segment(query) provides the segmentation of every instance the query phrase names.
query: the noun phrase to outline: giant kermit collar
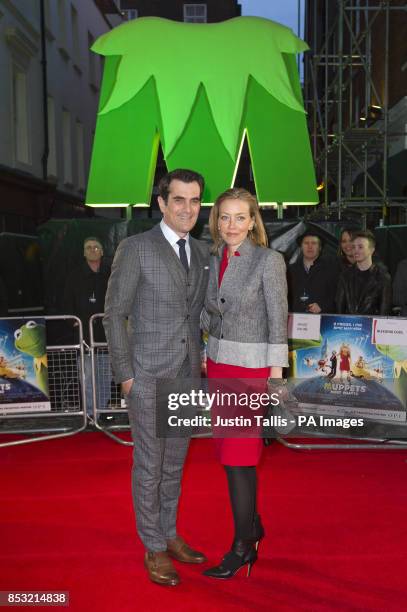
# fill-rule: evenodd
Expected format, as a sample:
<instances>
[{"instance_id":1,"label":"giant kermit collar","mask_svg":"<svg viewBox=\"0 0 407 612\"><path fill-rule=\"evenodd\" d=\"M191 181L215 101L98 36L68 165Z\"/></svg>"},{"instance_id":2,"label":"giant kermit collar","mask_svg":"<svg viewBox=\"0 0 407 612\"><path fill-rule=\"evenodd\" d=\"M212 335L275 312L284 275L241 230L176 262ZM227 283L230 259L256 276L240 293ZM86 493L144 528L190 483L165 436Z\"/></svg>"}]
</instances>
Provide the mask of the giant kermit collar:
<instances>
[{"instance_id":1,"label":"giant kermit collar","mask_svg":"<svg viewBox=\"0 0 407 612\"><path fill-rule=\"evenodd\" d=\"M161 136L164 153L167 157L176 145L184 130L194 106L200 87L204 88L220 138L234 160L239 145L240 129L249 77L253 78L270 94L283 104L299 112L304 113L302 102L292 87L284 60L284 54L295 54L307 50L308 46L293 34L290 29L275 22L257 17L240 17L218 23L208 24L182 23L155 17L147 17L130 21L101 36L93 45L92 50L104 56L121 56L114 87L99 114L106 114L120 107L133 98L153 76L159 101L163 130Z\"/></svg>"}]
</instances>

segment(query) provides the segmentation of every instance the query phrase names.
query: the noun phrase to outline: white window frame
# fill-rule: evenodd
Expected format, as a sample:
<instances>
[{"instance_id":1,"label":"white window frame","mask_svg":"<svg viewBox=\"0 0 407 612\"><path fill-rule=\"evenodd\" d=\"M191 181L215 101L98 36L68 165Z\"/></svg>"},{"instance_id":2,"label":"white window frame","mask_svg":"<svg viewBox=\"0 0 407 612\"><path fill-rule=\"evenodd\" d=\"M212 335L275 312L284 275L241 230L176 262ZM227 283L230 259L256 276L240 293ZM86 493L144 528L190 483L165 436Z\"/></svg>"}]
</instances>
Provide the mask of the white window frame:
<instances>
[{"instance_id":1,"label":"white window frame","mask_svg":"<svg viewBox=\"0 0 407 612\"><path fill-rule=\"evenodd\" d=\"M207 3L184 3L183 8L183 18L184 22L189 23L207 23ZM197 9L203 9L203 13L198 15Z\"/></svg>"},{"instance_id":2,"label":"white window frame","mask_svg":"<svg viewBox=\"0 0 407 612\"><path fill-rule=\"evenodd\" d=\"M14 157L16 163L27 165L31 165L31 146L28 95L28 72L18 62L12 62L12 112Z\"/></svg>"}]
</instances>

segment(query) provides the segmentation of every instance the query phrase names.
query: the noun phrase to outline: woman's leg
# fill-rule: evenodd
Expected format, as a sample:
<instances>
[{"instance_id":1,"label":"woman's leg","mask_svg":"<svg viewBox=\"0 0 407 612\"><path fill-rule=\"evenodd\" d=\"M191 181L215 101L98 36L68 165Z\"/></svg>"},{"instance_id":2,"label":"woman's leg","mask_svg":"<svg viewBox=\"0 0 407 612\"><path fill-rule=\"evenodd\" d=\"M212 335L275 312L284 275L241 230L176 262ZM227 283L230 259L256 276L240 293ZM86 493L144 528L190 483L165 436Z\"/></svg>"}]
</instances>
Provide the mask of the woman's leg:
<instances>
[{"instance_id":1,"label":"woman's leg","mask_svg":"<svg viewBox=\"0 0 407 612\"><path fill-rule=\"evenodd\" d=\"M224 465L227 476L229 492L234 521L235 533L235 540L241 540L245 541L250 540L253 536L253 525L256 509L256 500L257 478L255 466L232 466Z\"/></svg>"}]
</instances>

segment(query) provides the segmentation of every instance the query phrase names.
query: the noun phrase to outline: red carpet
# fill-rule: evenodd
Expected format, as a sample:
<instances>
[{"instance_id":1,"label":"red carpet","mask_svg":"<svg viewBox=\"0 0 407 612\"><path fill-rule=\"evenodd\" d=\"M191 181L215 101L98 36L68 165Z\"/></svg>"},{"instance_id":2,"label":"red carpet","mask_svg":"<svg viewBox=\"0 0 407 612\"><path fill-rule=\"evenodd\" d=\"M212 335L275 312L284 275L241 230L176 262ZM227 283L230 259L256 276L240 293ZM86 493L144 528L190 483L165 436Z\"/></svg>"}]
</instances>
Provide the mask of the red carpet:
<instances>
[{"instance_id":1,"label":"red carpet","mask_svg":"<svg viewBox=\"0 0 407 612\"><path fill-rule=\"evenodd\" d=\"M148 582L142 564L142 548L135 534L130 493L131 449L120 446L101 434L85 433L71 438L0 450L1 468L0 525L0 590L70 590L70 610L122 611L171 609L192 611L249 610L298 611L406 611L407 579L407 538L406 501L407 451L293 452L276 443L265 451L260 473L260 508L267 535L260 547L260 556L248 580L243 573L228 581L214 581L201 575L202 567L177 564L183 583L175 588L161 587ZM222 467L215 462L211 440L194 440L192 444L185 474L178 529L191 544L207 553L211 562L217 562L232 540L232 528Z\"/></svg>"}]
</instances>

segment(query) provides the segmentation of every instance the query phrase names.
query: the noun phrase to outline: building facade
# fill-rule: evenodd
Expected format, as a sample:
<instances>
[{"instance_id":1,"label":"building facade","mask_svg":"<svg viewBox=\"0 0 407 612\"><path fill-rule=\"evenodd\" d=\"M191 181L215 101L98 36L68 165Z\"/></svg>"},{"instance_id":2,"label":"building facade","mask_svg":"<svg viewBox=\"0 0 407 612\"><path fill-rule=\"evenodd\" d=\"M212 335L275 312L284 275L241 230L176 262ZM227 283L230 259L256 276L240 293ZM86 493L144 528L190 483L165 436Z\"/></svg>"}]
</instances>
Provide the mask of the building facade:
<instances>
[{"instance_id":1,"label":"building facade","mask_svg":"<svg viewBox=\"0 0 407 612\"><path fill-rule=\"evenodd\" d=\"M86 1L73 0L0 0L0 134L0 232L33 233L36 225L52 216L79 216L87 213L83 204L97 110L102 68L100 58L88 50L97 37L122 22L123 18L113 0Z\"/></svg>"},{"instance_id":2,"label":"building facade","mask_svg":"<svg viewBox=\"0 0 407 612\"><path fill-rule=\"evenodd\" d=\"M217 22L236 17L241 15L241 5L235 0L207 0L206 2L194 3L185 2L182 0L120 0L120 7L125 16L129 19L140 17L156 16L179 21L198 23L210 23Z\"/></svg>"}]
</instances>

